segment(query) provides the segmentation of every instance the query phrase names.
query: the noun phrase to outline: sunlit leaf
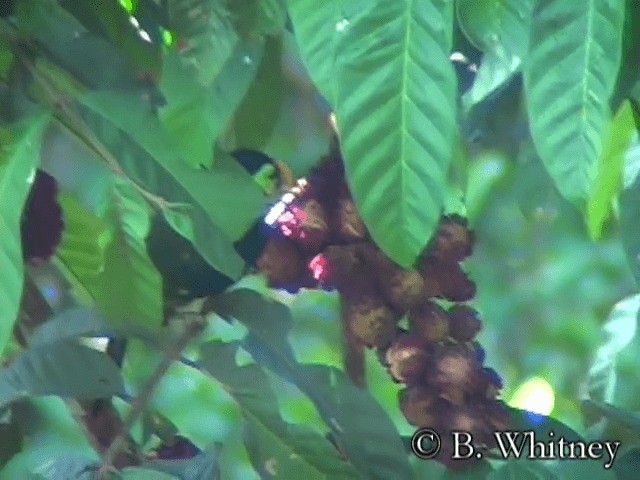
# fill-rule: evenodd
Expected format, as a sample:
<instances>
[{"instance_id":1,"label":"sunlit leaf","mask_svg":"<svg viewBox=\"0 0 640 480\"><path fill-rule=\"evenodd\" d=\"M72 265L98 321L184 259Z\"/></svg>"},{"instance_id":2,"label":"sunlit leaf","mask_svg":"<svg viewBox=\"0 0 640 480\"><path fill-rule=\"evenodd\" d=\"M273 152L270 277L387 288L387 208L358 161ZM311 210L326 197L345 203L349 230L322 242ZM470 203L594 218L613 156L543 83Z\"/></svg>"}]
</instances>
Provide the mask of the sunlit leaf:
<instances>
[{"instance_id":1,"label":"sunlit leaf","mask_svg":"<svg viewBox=\"0 0 640 480\"><path fill-rule=\"evenodd\" d=\"M621 39L624 14L624 0L587 0L583 2L567 2L563 0L543 0L537 2L533 16L528 56L524 71L524 77L531 131L538 153L563 196L574 201L584 200L590 193L597 161L603 151L603 136L609 116L609 100L612 94L621 56Z\"/></svg>"},{"instance_id":2,"label":"sunlit leaf","mask_svg":"<svg viewBox=\"0 0 640 480\"><path fill-rule=\"evenodd\" d=\"M640 284L640 237L637 232L637 221L640 216L640 144L636 142L628 151L625 160L623 180L624 188L620 195L620 214L621 236L631 270L635 277L636 281Z\"/></svg>"},{"instance_id":3,"label":"sunlit leaf","mask_svg":"<svg viewBox=\"0 0 640 480\"><path fill-rule=\"evenodd\" d=\"M0 144L0 270L4 279L0 291L0 356L11 336L14 323L17 318L22 290L24 269L21 242L21 216L31 185L36 166L39 164L41 139L48 122L48 116L38 116L30 119L9 143Z\"/></svg>"},{"instance_id":4,"label":"sunlit leaf","mask_svg":"<svg viewBox=\"0 0 640 480\"><path fill-rule=\"evenodd\" d=\"M638 321L640 313L640 295L636 295L627 298L617 303L612 310L602 328L601 343L596 352L588 374L588 392L591 399L606 402L612 402L616 384L616 375L615 368L618 354L628 346L636 335Z\"/></svg>"},{"instance_id":5,"label":"sunlit leaf","mask_svg":"<svg viewBox=\"0 0 640 480\"><path fill-rule=\"evenodd\" d=\"M80 278L98 275L104 269L106 248L112 239L112 232L104 221L90 212L70 195L60 195L58 199L63 211L65 226L60 244L56 250L56 254L74 274Z\"/></svg>"},{"instance_id":6,"label":"sunlit leaf","mask_svg":"<svg viewBox=\"0 0 640 480\"><path fill-rule=\"evenodd\" d=\"M625 155L635 129L635 124L630 104L627 100L622 105L617 113L610 123L604 145L603 153L599 161L599 170L592 190L589 197L587 207L587 223L591 237L595 239L600 237L604 223L611 214L612 208L612 203L622 188L622 180Z\"/></svg>"}]
</instances>

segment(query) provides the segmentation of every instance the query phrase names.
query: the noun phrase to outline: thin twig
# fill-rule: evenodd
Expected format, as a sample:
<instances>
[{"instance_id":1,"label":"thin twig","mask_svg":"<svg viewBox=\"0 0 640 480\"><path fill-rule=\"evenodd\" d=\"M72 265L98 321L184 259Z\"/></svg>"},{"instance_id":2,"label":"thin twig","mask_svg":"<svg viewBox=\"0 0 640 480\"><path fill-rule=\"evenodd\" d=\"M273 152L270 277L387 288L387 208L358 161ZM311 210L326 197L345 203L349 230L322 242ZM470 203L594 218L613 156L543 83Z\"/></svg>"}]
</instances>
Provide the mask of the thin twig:
<instances>
[{"instance_id":1,"label":"thin twig","mask_svg":"<svg viewBox=\"0 0 640 480\"><path fill-rule=\"evenodd\" d=\"M180 360L182 351L196 335L202 331L204 324L202 320L191 322L187 325L186 330L180 337L172 348L168 348L163 359L151 375L142 389L138 394L131 402L129 412L123 420L118 433L102 456L102 464L98 472L97 479L103 479L105 474L113 470L112 465L116 457L126 443L126 438L129 431L142 414L150 401L155 389L174 361Z\"/></svg>"}]
</instances>

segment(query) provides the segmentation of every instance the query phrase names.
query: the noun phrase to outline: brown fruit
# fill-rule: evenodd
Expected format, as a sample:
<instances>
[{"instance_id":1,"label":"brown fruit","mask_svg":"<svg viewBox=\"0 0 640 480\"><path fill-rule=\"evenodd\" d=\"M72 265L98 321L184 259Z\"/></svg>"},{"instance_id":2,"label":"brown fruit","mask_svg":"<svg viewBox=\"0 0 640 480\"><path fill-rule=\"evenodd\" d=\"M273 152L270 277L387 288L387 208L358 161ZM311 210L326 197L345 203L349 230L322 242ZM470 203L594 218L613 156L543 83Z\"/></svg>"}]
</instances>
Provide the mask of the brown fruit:
<instances>
[{"instance_id":1,"label":"brown fruit","mask_svg":"<svg viewBox=\"0 0 640 480\"><path fill-rule=\"evenodd\" d=\"M454 302L463 302L471 300L476 294L476 284L468 278L458 263L445 263L434 258L423 258L420 263L419 270L426 282L431 283L438 283L437 296L441 297Z\"/></svg>"},{"instance_id":2,"label":"brown fruit","mask_svg":"<svg viewBox=\"0 0 640 480\"><path fill-rule=\"evenodd\" d=\"M395 309L402 312L405 312L427 298L425 291L425 283L420 273L416 270L407 270L402 268L389 259L381 250L376 251L370 260L375 271L378 286L386 301Z\"/></svg>"},{"instance_id":3,"label":"brown fruit","mask_svg":"<svg viewBox=\"0 0 640 480\"><path fill-rule=\"evenodd\" d=\"M458 262L469 256L472 252L475 239L472 231L468 229L467 222L465 218L458 215L452 215L443 217L437 232L426 252L428 256L434 257L446 263Z\"/></svg>"},{"instance_id":4,"label":"brown fruit","mask_svg":"<svg viewBox=\"0 0 640 480\"><path fill-rule=\"evenodd\" d=\"M429 380L438 388L442 397L447 399L453 403L458 405L463 404L466 394L471 393L477 385L476 381L480 370L479 365L473 355L468 349L461 345L450 345L446 346L440 346L435 350L433 371L430 376Z\"/></svg>"},{"instance_id":5,"label":"brown fruit","mask_svg":"<svg viewBox=\"0 0 640 480\"><path fill-rule=\"evenodd\" d=\"M474 309L465 305L455 305L448 310L450 322L450 333L451 337L460 342L467 342L472 340L481 329L482 325L478 312Z\"/></svg>"},{"instance_id":6,"label":"brown fruit","mask_svg":"<svg viewBox=\"0 0 640 480\"><path fill-rule=\"evenodd\" d=\"M334 245L330 246L324 251L324 255L327 265L327 275L324 283L329 288L335 288L339 290L342 295L349 297L355 297L366 295L377 296L374 280L371 275L369 266L363 257L359 243L349 245Z\"/></svg>"},{"instance_id":7,"label":"brown fruit","mask_svg":"<svg viewBox=\"0 0 640 480\"><path fill-rule=\"evenodd\" d=\"M422 386L412 386L399 392L399 402L401 411L409 423L418 427L428 427L436 429L440 426L439 422L442 417L442 413L444 403L442 399L438 398L437 394L426 387Z\"/></svg>"},{"instance_id":8,"label":"brown fruit","mask_svg":"<svg viewBox=\"0 0 640 480\"><path fill-rule=\"evenodd\" d=\"M392 375L397 381L409 384L415 382L420 379L426 369L429 356L426 342L420 337L416 335L406 334L400 334L386 352L386 362Z\"/></svg>"},{"instance_id":9,"label":"brown fruit","mask_svg":"<svg viewBox=\"0 0 640 480\"><path fill-rule=\"evenodd\" d=\"M329 233L326 214L324 209L318 201L311 199L303 204L304 219L300 226L300 231L295 240L306 253L314 254L319 252L327 240Z\"/></svg>"},{"instance_id":10,"label":"brown fruit","mask_svg":"<svg viewBox=\"0 0 640 480\"><path fill-rule=\"evenodd\" d=\"M267 242L264 250L258 259L256 265L260 272L264 274L267 278L270 286L277 288L290 288L298 286L302 280L306 280L309 275L304 259L296 244L290 239L278 237L271 237Z\"/></svg>"},{"instance_id":11,"label":"brown fruit","mask_svg":"<svg viewBox=\"0 0 640 480\"><path fill-rule=\"evenodd\" d=\"M370 296L362 296L358 298L346 298L346 310L347 320L349 327L355 336L367 346L383 348L388 346L395 336L396 330L397 316L386 306L374 297Z\"/></svg>"},{"instance_id":12,"label":"brown fruit","mask_svg":"<svg viewBox=\"0 0 640 480\"><path fill-rule=\"evenodd\" d=\"M409 311L409 324L410 332L418 335L429 342L438 342L447 338L449 334L449 320L447 312L434 302L428 301L424 301Z\"/></svg>"},{"instance_id":13,"label":"brown fruit","mask_svg":"<svg viewBox=\"0 0 640 480\"><path fill-rule=\"evenodd\" d=\"M368 235L367 229L352 199L347 197L343 197L338 200L335 222L335 231L337 239L342 242L351 243L361 241L366 239Z\"/></svg>"}]
</instances>

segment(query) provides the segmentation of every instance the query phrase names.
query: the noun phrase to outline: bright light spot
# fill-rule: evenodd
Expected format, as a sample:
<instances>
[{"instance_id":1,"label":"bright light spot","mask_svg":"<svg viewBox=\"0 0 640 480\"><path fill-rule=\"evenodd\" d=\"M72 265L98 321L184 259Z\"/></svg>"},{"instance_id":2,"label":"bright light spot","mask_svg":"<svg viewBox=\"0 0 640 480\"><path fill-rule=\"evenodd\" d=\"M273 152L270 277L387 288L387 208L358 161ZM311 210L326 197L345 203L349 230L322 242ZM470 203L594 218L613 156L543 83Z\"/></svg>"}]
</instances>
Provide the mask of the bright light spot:
<instances>
[{"instance_id":1,"label":"bright light spot","mask_svg":"<svg viewBox=\"0 0 640 480\"><path fill-rule=\"evenodd\" d=\"M139 27L139 23L137 19L135 17L131 16L129 17L129 21L137 30Z\"/></svg>"},{"instance_id":2,"label":"bright light spot","mask_svg":"<svg viewBox=\"0 0 640 480\"><path fill-rule=\"evenodd\" d=\"M251 65L253 62L250 56L246 55L244 56L243 56L242 60L245 65Z\"/></svg>"},{"instance_id":3,"label":"bright light spot","mask_svg":"<svg viewBox=\"0 0 640 480\"><path fill-rule=\"evenodd\" d=\"M273 225L277 220L284 212L286 209L286 204L282 201L277 203L273 206L265 217L264 221L268 225Z\"/></svg>"},{"instance_id":4,"label":"bright light spot","mask_svg":"<svg viewBox=\"0 0 640 480\"><path fill-rule=\"evenodd\" d=\"M94 338L80 338L80 343L85 346L101 352L106 352L110 340L109 337L98 337Z\"/></svg>"},{"instance_id":5,"label":"bright light spot","mask_svg":"<svg viewBox=\"0 0 640 480\"><path fill-rule=\"evenodd\" d=\"M120 4L128 11L126 12L131 12L133 9L133 4L132 0L119 0Z\"/></svg>"},{"instance_id":6,"label":"bright light spot","mask_svg":"<svg viewBox=\"0 0 640 480\"><path fill-rule=\"evenodd\" d=\"M335 27L336 31L340 33L344 31L350 24L350 23L347 19L343 19L338 22L337 22Z\"/></svg>"},{"instance_id":7,"label":"bright light spot","mask_svg":"<svg viewBox=\"0 0 640 480\"><path fill-rule=\"evenodd\" d=\"M165 45L169 46L172 45L173 41L173 36L169 30L163 29L162 32L162 39Z\"/></svg>"},{"instance_id":8,"label":"bright light spot","mask_svg":"<svg viewBox=\"0 0 640 480\"><path fill-rule=\"evenodd\" d=\"M32 169L31 173L29 175L26 180L28 185L32 185L35 180L36 174L36 169Z\"/></svg>"},{"instance_id":9,"label":"bright light spot","mask_svg":"<svg viewBox=\"0 0 640 480\"><path fill-rule=\"evenodd\" d=\"M138 32L139 36L145 41L149 43L152 43L152 40L149 34L145 30L139 29Z\"/></svg>"},{"instance_id":10,"label":"bright light spot","mask_svg":"<svg viewBox=\"0 0 640 480\"><path fill-rule=\"evenodd\" d=\"M294 194L292 193L287 193L283 195L281 199L283 202L287 204L290 203L296 198Z\"/></svg>"},{"instance_id":11,"label":"bright light spot","mask_svg":"<svg viewBox=\"0 0 640 480\"><path fill-rule=\"evenodd\" d=\"M453 52L450 56L450 60L455 62L468 63L468 60L466 56L460 52L455 51L457 52Z\"/></svg>"},{"instance_id":12,"label":"bright light spot","mask_svg":"<svg viewBox=\"0 0 640 480\"><path fill-rule=\"evenodd\" d=\"M324 279L326 276L327 261L326 257L322 254L318 254L309 262L308 266L312 273L314 279L319 281Z\"/></svg>"},{"instance_id":13,"label":"bright light spot","mask_svg":"<svg viewBox=\"0 0 640 480\"><path fill-rule=\"evenodd\" d=\"M549 415L553 409L555 401L555 397L554 392L550 384L542 378L535 377L521 384L516 390L508 403L510 406L543 415Z\"/></svg>"}]
</instances>

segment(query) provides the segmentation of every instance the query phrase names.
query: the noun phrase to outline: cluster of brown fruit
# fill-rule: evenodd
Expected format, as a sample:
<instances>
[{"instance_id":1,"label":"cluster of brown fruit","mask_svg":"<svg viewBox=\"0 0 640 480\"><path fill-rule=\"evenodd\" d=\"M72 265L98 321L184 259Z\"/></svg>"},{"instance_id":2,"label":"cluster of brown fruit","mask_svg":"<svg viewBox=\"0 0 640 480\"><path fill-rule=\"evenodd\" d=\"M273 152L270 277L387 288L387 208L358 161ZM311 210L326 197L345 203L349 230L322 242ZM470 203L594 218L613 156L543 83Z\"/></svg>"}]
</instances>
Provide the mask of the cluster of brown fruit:
<instances>
[{"instance_id":1,"label":"cluster of brown fruit","mask_svg":"<svg viewBox=\"0 0 640 480\"><path fill-rule=\"evenodd\" d=\"M465 304L475 296L476 288L459 264L472 253L474 238L464 218L454 215L443 217L436 233L413 270L403 269L388 258L372 241L350 195L339 156L335 155L324 161L299 187L296 198L275 222L281 233L270 238L257 264L273 286L294 291L301 287L318 287L339 290L347 336L363 347L376 348L382 362L395 380L406 385L399 397L400 408L409 422L417 427L430 427L440 432L444 443L438 459L452 468L462 468L475 460L453 462L449 431L471 432L476 449L495 447L493 432L506 429L509 421L508 409L497 398L503 382L494 370L483 366L484 350L474 340L482 325L477 311ZM405 320L408 328L401 327Z\"/></svg>"}]
</instances>

